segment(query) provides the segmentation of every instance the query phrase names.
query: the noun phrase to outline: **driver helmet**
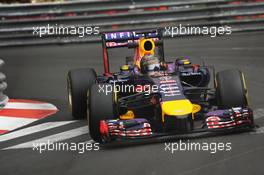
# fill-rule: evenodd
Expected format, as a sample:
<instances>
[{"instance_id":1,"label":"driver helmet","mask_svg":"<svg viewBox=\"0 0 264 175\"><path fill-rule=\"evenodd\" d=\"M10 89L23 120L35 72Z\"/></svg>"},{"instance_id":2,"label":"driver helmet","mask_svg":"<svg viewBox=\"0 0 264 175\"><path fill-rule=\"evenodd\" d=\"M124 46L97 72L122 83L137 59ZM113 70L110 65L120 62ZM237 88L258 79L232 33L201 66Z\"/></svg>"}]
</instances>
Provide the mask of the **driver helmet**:
<instances>
[{"instance_id":1,"label":"driver helmet","mask_svg":"<svg viewBox=\"0 0 264 175\"><path fill-rule=\"evenodd\" d=\"M160 61L156 56L151 54L146 54L148 55L144 55L141 60L140 63L140 68L142 73L146 73L152 71L159 71L160 69Z\"/></svg>"}]
</instances>

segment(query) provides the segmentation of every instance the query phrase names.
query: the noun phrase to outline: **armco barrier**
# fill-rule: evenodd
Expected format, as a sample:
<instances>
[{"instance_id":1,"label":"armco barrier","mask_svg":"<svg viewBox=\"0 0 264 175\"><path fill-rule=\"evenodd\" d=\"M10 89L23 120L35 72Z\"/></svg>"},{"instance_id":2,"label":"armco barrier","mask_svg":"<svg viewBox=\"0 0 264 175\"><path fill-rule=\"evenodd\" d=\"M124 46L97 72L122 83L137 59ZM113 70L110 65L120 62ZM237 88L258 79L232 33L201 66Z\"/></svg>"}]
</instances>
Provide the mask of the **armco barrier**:
<instances>
[{"instance_id":1,"label":"armco barrier","mask_svg":"<svg viewBox=\"0 0 264 175\"><path fill-rule=\"evenodd\" d=\"M0 22L0 46L3 46L60 43L99 41L99 35L91 36L86 36L82 38L74 35L59 35L55 34L39 38L39 37L33 34L33 27L50 25L53 26L96 26L100 28L100 32L144 28L150 28L181 25L204 26L214 26L227 25L231 26L233 32L237 32L263 30L264 16L264 2L247 1L215 0L189 0L183 1L161 0L138 0L130 1L114 0L116 1L88 2L75 2L59 4L57 3L53 4L31 5L26 6L22 5L9 6L9 5L0 6L0 15L2 20Z\"/></svg>"},{"instance_id":2,"label":"armco barrier","mask_svg":"<svg viewBox=\"0 0 264 175\"><path fill-rule=\"evenodd\" d=\"M7 87L7 83L5 81L6 77L4 73L0 72L0 108L1 108L7 104L9 98L7 98L9 97L5 95L4 92L5 91ZM1 58L0 60L0 66L1 68L4 64L4 62Z\"/></svg>"},{"instance_id":3,"label":"armco barrier","mask_svg":"<svg viewBox=\"0 0 264 175\"><path fill-rule=\"evenodd\" d=\"M30 17L47 15L58 16L68 15L73 13L77 14L88 13L94 13L92 14L101 13L115 13L134 10L150 10L156 8L164 7L168 8L173 7L179 7L191 5L207 5L224 4L228 2L233 2L233 0L187 0L183 1L163 0L125 0L127 1L121 0L111 0L105 1L97 1L93 2L89 1L78 1L63 3L52 3L25 5L14 5L12 6L8 5L4 5L0 6L0 18L19 17Z\"/></svg>"}]
</instances>

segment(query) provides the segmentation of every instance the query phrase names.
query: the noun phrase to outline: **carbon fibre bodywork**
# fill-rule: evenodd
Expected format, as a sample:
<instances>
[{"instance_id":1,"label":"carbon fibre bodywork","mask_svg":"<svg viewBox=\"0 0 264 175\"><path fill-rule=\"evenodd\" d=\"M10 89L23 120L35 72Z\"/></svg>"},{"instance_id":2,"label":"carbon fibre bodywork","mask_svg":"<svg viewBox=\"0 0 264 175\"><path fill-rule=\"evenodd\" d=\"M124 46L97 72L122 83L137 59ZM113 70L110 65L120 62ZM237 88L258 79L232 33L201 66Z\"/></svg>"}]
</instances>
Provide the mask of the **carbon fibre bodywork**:
<instances>
[{"instance_id":1,"label":"carbon fibre bodywork","mask_svg":"<svg viewBox=\"0 0 264 175\"><path fill-rule=\"evenodd\" d=\"M218 105L218 89L215 77L216 77L214 67L205 65L192 64L190 59L186 58L175 58L175 62L166 62L164 58L163 41L161 36L159 30L151 30L147 31L107 33L103 35L103 45L104 65L105 71L104 75L97 77L97 83L110 85L114 87L113 90L115 95L114 102L114 107L117 112L111 119L105 120L100 120L100 134L103 142L119 139L128 139L159 137L178 134L189 134L187 133L229 130L240 128L251 128L254 126L252 110L246 105L238 106L230 106L230 108L223 108ZM126 47L135 48L135 54L132 62L120 67L120 72L111 73L109 67L107 48ZM157 54L162 65L159 70L142 73L137 63L142 57L142 52L153 53ZM152 48L144 48L144 45L151 40ZM158 49L158 53L153 51Z\"/></svg>"}]
</instances>

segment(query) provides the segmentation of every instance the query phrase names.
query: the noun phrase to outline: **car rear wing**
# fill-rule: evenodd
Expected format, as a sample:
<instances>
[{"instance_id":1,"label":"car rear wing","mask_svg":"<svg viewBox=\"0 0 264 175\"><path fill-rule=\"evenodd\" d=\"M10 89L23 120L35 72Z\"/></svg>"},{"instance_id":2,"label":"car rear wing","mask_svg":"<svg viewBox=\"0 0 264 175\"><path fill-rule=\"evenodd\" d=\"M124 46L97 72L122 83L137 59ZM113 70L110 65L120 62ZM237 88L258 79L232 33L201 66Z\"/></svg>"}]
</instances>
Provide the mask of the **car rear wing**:
<instances>
[{"instance_id":1,"label":"car rear wing","mask_svg":"<svg viewBox=\"0 0 264 175\"><path fill-rule=\"evenodd\" d=\"M134 48L138 46L138 41L142 38L150 38L154 41L156 46L158 46L159 53L161 54L161 58L164 59L163 44L162 30L160 29L150 29L152 30L147 30L127 31L120 31L104 33L102 35L102 43L103 53L104 71L105 75L106 75L110 74L109 65L108 51L107 50L111 48L116 48L123 47Z\"/></svg>"},{"instance_id":2,"label":"car rear wing","mask_svg":"<svg viewBox=\"0 0 264 175\"><path fill-rule=\"evenodd\" d=\"M103 33L102 38L103 43L105 46L105 48L110 48L125 47L130 46L137 42L140 38L151 38L155 41L161 41L162 39L162 34L161 30L157 29L153 30L149 30L133 31L126 31Z\"/></svg>"}]
</instances>

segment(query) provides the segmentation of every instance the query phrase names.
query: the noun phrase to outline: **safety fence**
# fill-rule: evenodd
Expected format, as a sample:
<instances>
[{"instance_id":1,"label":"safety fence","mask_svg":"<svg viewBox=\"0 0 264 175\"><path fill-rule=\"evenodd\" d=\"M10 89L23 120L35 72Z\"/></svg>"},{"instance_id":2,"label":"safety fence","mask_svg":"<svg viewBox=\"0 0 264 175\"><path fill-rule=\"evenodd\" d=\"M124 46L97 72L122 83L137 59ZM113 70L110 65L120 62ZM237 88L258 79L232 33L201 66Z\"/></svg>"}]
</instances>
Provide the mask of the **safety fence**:
<instances>
[{"instance_id":1,"label":"safety fence","mask_svg":"<svg viewBox=\"0 0 264 175\"><path fill-rule=\"evenodd\" d=\"M4 5L0 6L0 46L36 45L39 44L57 44L77 42L91 42L100 41L100 33L118 30L124 30L152 28L164 28L170 26L205 26L209 27L214 26L228 26L232 28L232 32L239 32L264 30L264 0L245 0L241 1L227 0L184 0L180 1L166 0L135 0L131 1L115 0L110 1L98 1L92 2L78 1L63 3L37 4L31 5Z\"/></svg>"}]
</instances>

